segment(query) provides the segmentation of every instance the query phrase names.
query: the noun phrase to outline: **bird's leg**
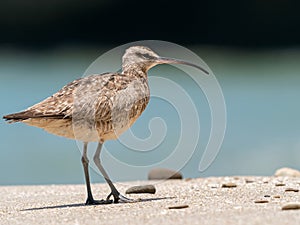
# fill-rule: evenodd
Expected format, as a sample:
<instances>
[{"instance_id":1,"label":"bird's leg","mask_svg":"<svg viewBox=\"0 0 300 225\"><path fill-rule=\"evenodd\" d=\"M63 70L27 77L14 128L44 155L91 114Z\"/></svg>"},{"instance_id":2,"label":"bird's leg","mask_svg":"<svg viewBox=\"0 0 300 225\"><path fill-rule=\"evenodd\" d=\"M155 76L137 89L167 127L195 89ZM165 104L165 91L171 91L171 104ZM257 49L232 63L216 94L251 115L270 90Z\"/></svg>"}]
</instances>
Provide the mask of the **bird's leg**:
<instances>
[{"instance_id":1,"label":"bird's leg","mask_svg":"<svg viewBox=\"0 0 300 225\"><path fill-rule=\"evenodd\" d=\"M86 184L87 190L87 196L88 196L85 204L87 205L91 205L102 204L108 203L107 201L101 200L94 200L91 189L89 174L89 170L88 166L89 162L87 155L87 147L88 143L86 142L84 142L82 158L81 159L83 165L85 177Z\"/></svg>"},{"instance_id":2,"label":"bird's leg","mask_svg":"<svg viewBox=\"0 0 300 225\"><path fill-rule=\"evenodd\" d=\"M108 175L104 169L101 163L100 156L101 151L102 147L102 143L99 142L97 149L94 156L94 161L99 170L104 177L109 186L111 190L111 192L107 197L106 201L110 201L109 200L112 195L114 198L114 203L118 203L119 201L124 202L134 202L134 200L128 198L120 194L110 179Z\"/></svg>"}]
</instances>

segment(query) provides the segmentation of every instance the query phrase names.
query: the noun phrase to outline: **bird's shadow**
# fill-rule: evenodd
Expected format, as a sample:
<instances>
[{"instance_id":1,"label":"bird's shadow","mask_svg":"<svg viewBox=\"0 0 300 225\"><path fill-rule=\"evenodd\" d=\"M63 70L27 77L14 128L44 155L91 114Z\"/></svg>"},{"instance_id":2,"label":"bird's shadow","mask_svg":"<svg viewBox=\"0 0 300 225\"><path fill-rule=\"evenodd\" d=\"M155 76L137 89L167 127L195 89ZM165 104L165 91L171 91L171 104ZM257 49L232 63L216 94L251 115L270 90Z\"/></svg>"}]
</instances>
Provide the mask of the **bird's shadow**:
<instances>
[{"instance_id":1,"label":"bird's shadow","mask_svg":"<svg viewBox=\"0 0 300 225\"><path fill-rule=\"evenodd\" d=\"M66 204L62 205L48 206L40 207L30 208L19 210L22 211L28 211L39 210L50 209L67 208L78 207L82 207L97 206L95 205L86 205L83 203L77 203L73 204ZM160 198L150 198L140 199L136 202L130 203L126 203L129 204L137 203L141 202L156 201L168 199L172 199L176 197L162 197ZM120 204L127 204L125 203L117 203ZM107 205L111 205L109 204L104 204Z\"/></svg>"}]
</instances>

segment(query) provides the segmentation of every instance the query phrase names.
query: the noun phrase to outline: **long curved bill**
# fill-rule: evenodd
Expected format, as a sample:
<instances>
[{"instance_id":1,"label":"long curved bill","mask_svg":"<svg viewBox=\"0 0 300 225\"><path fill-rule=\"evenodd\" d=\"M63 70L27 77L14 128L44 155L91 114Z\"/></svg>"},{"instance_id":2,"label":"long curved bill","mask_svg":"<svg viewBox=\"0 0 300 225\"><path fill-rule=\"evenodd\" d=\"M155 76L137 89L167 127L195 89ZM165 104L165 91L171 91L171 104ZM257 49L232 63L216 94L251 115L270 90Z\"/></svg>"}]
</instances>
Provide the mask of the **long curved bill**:
<instances>
[{"instance_id":1,"label":"long curved bill","mask_svg":"<svg viewBox=\"0 0 300 225\"><path fill-rule=\"evenodd\" d=\"M209 75L209 72L200 66L197 65L183 60L173 59L174 58L159 57L157 60L158 63L163 64L182 64L194 67L200 70L206 74L207 75Z\"/></svg>"}]
</instances>

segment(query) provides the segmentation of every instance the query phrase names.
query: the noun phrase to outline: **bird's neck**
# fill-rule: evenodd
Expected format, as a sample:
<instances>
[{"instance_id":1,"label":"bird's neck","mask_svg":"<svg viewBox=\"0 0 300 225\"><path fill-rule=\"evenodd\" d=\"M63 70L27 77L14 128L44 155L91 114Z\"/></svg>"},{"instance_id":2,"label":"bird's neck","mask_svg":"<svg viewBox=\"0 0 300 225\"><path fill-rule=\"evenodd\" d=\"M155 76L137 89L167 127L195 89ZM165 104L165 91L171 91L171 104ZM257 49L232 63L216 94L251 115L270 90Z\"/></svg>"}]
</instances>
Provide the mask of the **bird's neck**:
<instances>
[{"instance_id":1,"label":"bird's neck","mask_svg":"<svg viewBox=\"0 0 300 225\"><path fill-rule=\"evenodd\" d=\"M147 79L147 74L148 68L145 67L137 64L132 64L129 66L123 66L122 69L122 74L127 75L125 76L130 76L140 78Z\"/></svg>"}]
</instances>

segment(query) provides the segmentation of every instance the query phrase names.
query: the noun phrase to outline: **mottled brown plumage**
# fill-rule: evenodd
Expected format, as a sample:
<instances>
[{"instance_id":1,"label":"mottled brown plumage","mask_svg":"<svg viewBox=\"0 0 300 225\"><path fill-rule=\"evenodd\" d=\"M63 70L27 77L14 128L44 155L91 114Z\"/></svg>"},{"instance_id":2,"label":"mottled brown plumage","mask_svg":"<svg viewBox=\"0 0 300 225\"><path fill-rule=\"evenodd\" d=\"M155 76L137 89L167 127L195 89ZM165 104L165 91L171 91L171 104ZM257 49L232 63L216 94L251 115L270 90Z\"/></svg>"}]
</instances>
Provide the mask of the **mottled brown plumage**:
<instances>
[{"instance_id":1,"label":"mottled brown plumage","mask_svg":"<svg viewBox=\"0 0 300 225\"><path fill-rule=\"evenodd\" d=\"M119 193L109 178L101 164L100 159L101 146L107 140L116 138L130 127L144 111L149 101L150 95L147 76L147 71L152 67L158 64L169 63L186 64L197 68L208 74L207 71L196 65L184 61L160 57L149 48L142 46L134 46L127 49L122 59L122 73L107 73L80 78L68 84L55 94L21 112L4 116L3 118L10 122L21 122L41 128L52 134L83 141L84 145L82 160L86 181L88 198L85 204L101 204L113 202L109 199L113 194L114 202L122 201L127 202L132 201ZM89 161L86 154L87 150L87 144L92 141L99 142L99 143L94 159L96 165L111 188L111 193L106 200L97 201L93 199L89 180L88 165Z\"/></svg>"},{"instance_id":2,"label":"mottled brown plumage","mask_svg":"<svg viewBox=\"0 0 300 225\"><path fill-rule=\"evenodd\" d=\"M141 114L146 107L149 100L149 89L147 79L136 77L133 73L129 76L121 73L108 73L100 75L94 75L78 79L68 84L55 94L41 102L36 104L22 112L3 117L14 122L20 121L29 125L39 127L44 129L50 133L57 135L79 140L86 142L97 141L103 142L109 139L114 139L133 124L133 123ZM124 113L124 108L128 111L128 113ZM122 124L121 118L124 120ZM122 127L118 126L120 123Z\"/></svg>"}]
</instances>

